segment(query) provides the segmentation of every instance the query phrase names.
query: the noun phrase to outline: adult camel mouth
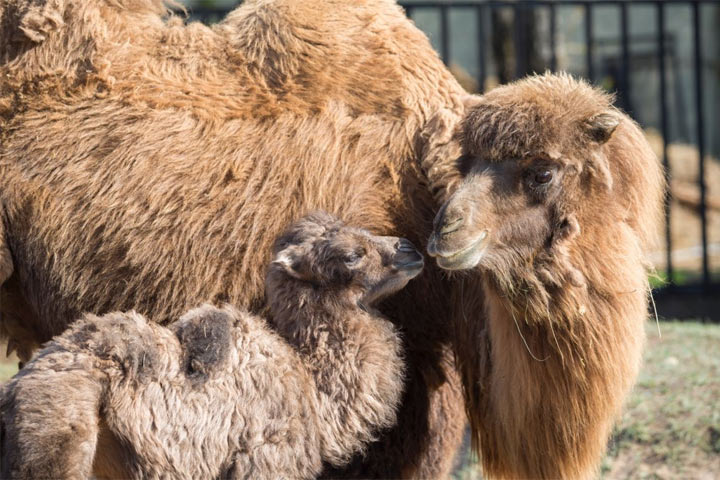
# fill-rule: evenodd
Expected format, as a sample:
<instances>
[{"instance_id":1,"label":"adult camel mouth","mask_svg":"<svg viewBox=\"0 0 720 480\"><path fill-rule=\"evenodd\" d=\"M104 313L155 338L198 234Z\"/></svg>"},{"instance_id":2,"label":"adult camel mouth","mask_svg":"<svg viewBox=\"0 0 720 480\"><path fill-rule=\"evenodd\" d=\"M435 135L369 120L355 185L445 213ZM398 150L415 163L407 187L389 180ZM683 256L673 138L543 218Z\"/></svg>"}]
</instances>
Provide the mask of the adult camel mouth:
<instances>
[{"instance_id":1,"label":"adult camel mouth","mask_svg":"<svg viewBox=\"0 0 720 480\"><path fill-rule=\"evenodd\" d=\"M429 248L430 255L435 257L437 263L442 269L449 270L464 270L474 268L480 261L487 250L488 242L488 231L484 230L466 246L453 252L445 252L438 250L436 246L431 252Z\"/></svg>"}]
</instances>

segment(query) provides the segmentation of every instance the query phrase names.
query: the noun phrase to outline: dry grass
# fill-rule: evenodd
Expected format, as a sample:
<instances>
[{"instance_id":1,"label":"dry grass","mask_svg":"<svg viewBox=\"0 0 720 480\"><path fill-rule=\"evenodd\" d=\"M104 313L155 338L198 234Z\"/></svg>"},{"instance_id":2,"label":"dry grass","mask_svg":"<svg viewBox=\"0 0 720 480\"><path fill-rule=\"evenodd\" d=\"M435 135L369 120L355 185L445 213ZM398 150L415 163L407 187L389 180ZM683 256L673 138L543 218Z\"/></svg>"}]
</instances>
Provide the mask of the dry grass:
<instances>
[{"instance_id":1,"label":"dry grass","mask_svg":"<svg viewBox=\"0 0 720 480\"><path fill-rule=\"evenodd\" d=\"M679 143L668 144L668 155L672 177L671 184L673 193L671 209L671 235L673 247L673 263L676 268L694 272L699 272L701 261L701 224L699 208L700 191L697 182L699 174L699 152L695 146ZM705 182L707 189L707 203L708 207L706 212L709 244L720 244L720 161L708 155L705 159ZM658 245L663 247L652 257L659 271L664 270L664 224L658 234ZM646 136L657 156L662 157L662 137L655 131L650 129L646 131ZM713 247L709 252L711 265L718 275L720 267L720 249Z\"/></svg>"},{"instance_id":2,"label":"dry grass","mask_svg":"<svg viewBox=\"0 0 720 480\"><path fill-rule=\"evenodd\" d=\"M11 378L18 370L18 358L12 353L9 358L5 354L7 346L5 342L0 342L0 383L4 382Z\"/></svg>"}]
</instances>

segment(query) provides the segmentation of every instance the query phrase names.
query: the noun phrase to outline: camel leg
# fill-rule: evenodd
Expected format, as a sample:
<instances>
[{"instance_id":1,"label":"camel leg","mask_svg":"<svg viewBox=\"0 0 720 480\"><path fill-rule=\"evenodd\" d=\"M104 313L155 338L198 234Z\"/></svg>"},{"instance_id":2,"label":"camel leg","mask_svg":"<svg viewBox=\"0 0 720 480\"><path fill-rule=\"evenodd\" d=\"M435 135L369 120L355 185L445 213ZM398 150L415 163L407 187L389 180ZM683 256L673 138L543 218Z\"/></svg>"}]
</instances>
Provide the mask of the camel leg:
<instances>
[{"instance_id":1,"label":"camel leg","mask_svg":"<svg viewBox=\"0 0 720 480\"><path fill-rule=\"evenodd\" d=\"M14 268L9 248L6 241L5 232L5 220L2 206L0 206L0 286L9 279L13 272Z\"/></svg>"},{"instance_id":2,"label":"camel leg","mask_svg":"<svg viewBox=\"0 0 720 480\"><path fill-rule=\"evenodd\" d=\"M382 433L380 439L369 445L363 457L358 456L346 468L337 470L327 467L322 476L328 478L449 478L457 453L462 442L466 419L460 381L451 359L447 357L447 368L443 368L444 380L426 378L421 367L409 372L404 396L398 416L398 423L390 430Z\"/></svg>"},{"instance_id":3,"label":"camel leg","mask_svg":"<svg viewBox=\"0 0 720 480\"><path fill-rule=\"evenodd\" d=\"M2 414L2 478L34 479L41 478L64 478L71 479L91 477L98 435L99 406L102 389L100 382L86 369L76 364L75 358L67 354L56 355L53 363L44 362L39 366L33 361L28 370L22 371L4 388L0 410ZM65 366L60 365L65 359L73 364Z\"/></svg>"}]
</instances>

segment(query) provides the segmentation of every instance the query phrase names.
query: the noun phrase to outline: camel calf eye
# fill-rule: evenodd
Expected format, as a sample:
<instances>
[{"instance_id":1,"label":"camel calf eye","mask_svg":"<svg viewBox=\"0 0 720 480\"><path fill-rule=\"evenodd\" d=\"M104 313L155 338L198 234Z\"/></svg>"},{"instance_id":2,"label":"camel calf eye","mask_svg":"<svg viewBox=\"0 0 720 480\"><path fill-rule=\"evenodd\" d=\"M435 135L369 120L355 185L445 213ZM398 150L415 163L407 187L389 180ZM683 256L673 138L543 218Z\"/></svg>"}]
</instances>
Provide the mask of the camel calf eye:
<instances>
[{"instance_id":1,"label":"camel calf eye","mask_svg":"<svg viewBox=\"0 0 720 480\"><path fill-rule=\"evenodd\" d=\"M346 256L344 260L347 266L348 265L353 265L356 263L364 256L365 252L364 250L358 250L356 251L351 253Z\"/></svg>"},{"instance_id":2,"label":"camel calf eye","mask_svg":"<svg viewBox=\"0 0 720 480\"><path fill-rule=\"evenodd\" d=\"M536 183L541 184L545 184L551 181L553 176L553 173L549 170L543 170L535 173L534 180Z\"/></svg>"}]
</instances>

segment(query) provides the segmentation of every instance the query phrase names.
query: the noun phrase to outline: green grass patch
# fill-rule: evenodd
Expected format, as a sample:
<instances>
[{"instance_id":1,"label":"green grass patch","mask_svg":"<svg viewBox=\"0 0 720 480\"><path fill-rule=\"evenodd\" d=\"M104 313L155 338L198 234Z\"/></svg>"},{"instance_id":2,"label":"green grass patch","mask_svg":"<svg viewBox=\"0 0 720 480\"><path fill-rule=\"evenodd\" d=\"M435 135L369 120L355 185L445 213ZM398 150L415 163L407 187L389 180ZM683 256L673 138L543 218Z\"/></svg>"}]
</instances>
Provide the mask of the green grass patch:
<instances>
[{"instance_id":1,"label":"green grass patch","mask_svg":"<svg viewBox=\"0 0 720 480\"><path fill-rule=\"evenodd\" d=\"M680 286L698 284L702 281L702 271L698 270L680 269L673 270L673 284ZM658 270L648 277L651 288L655 289L665 287L670 284L667 272L663 270ZM710 272L712 278L720 279L720 270L714 270Z\"/></svg>"},{"instance_id":2,"label":"green grass patch","mask_svg":"<svg viewBox=\"0 0 720 480\"><path fill-rule=\"evenodd\" d=\"M4 382L12 377L17 371L17 362L3 361L0 365L0 383Z\"/></svg>"},{"instance_id":3,"label":"green grass patch","mask_svg":"<svg viewBox=\"0 0 720 480\"><path fill-rule=\"evenodd\" d=\"M662 339L658 337L651 325L648 330L649 342L640 376L609 446L608 455L603 465L604 478L672 479L677 478L720 478L720 342L720 326L688 322L664 322L660 324Z\"/></svg>"}]
</instances>

